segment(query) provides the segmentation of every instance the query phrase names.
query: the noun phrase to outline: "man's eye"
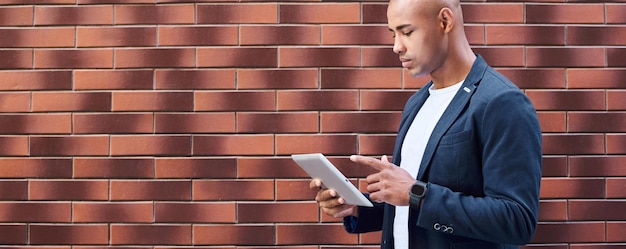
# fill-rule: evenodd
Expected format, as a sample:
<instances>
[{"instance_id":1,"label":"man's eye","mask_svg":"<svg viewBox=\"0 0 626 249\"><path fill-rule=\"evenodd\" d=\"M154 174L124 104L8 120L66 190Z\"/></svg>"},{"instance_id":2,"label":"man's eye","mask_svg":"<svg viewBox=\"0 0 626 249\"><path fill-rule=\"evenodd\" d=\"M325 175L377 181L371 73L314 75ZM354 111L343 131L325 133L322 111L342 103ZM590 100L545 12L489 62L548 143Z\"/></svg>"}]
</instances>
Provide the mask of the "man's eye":
<instances>
[{"instance_id":1,"label":"man's eye","mask_svg":"<svg viewBox=\"0 0 626 249\"><path fill-rule=\"evenodd\" d=\"M414 31L410 31L403 33L404 36L408 36L412 34L413 32Z\"/></svg>"}]
</instances>

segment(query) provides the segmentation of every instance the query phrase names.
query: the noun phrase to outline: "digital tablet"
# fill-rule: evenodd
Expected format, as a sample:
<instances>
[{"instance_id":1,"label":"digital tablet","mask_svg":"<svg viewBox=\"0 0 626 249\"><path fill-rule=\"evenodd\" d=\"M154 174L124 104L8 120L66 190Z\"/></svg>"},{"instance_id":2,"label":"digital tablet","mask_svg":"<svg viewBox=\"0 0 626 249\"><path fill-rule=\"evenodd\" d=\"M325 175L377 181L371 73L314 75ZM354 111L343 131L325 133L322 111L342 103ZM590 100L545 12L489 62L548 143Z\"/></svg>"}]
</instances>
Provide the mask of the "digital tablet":
<instances>
[{"instance_id":1,"label":"digital tablet","mask_svg":"<svg viewBox=\"0 0 626 249\"><path fill-rule=\"evenodd\" d=\"M315 153L313 154L296 154L292 155L292 159L309 175L313 178L320 179L322 182L325 188L334 189L344 200L348 204L371 207L374 205L331 163L322 153Z\"/></svg>"}]
</instances>

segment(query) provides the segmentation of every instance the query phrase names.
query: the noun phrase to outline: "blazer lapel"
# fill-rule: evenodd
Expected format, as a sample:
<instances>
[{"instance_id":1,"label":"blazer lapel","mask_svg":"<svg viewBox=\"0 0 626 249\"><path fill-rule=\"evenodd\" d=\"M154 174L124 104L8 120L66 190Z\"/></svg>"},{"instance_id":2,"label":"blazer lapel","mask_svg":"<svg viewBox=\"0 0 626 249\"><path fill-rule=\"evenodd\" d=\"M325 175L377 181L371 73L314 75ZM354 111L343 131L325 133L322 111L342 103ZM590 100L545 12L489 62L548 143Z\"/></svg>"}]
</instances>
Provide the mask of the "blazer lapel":
<instances>
[{"instance_id":1,"label":"blazer lapel","mask_svg":"<svg viewBox=\"0 0 626 249\"><path fill-rule=\"evenodd\" d=\"M410 110L402 118L397 136L396 143L394 147L394 152L392 160L393 163L399 166L401 161L401 153L402 144L411 125L415 117L419 110L425 102L429 95L427 89L432 85L432 81L423 87L418 93L414 95L416 97L410 101L407 105L406 110Z\"/></svg>"},{"instance_id":2,"label":"blazer lapel","mask_svg":"<svg viewBox=\"0 0 626 249\"><path fill-rule=\"evenodd\" d=\"M418 180L423 180L427 171L430 166L430 162L437 147L442 137L452 124L458 117L467 104L468 104L471 97L475 91L479 82L487 67L486 62L477 54L477 58L463 84L445 111L435 127L426 146L417 177Z\"/></svg>"}]
</instances>

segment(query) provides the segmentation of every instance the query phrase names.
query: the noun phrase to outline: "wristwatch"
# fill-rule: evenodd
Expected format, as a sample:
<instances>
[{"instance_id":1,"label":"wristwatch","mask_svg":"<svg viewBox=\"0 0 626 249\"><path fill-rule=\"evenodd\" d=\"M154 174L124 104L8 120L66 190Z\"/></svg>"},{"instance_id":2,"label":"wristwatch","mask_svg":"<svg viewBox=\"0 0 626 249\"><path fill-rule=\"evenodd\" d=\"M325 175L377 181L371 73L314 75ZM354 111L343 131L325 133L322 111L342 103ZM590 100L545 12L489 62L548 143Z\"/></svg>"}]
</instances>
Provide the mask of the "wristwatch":
<instances>
[{"instance_id":1,"label":"wristwatch","mask_svg":"<svg viewBox=\"0 0 626 249\"><path fill-rule=\"evenodd\" d=\"M409 201L410 207L412 207L418 209L421 207L421 201L425 195L427 190L427 184L418 180L414 185L412 185L410 190L409 193L410 197Z\"/></svg>"}]
</instances>

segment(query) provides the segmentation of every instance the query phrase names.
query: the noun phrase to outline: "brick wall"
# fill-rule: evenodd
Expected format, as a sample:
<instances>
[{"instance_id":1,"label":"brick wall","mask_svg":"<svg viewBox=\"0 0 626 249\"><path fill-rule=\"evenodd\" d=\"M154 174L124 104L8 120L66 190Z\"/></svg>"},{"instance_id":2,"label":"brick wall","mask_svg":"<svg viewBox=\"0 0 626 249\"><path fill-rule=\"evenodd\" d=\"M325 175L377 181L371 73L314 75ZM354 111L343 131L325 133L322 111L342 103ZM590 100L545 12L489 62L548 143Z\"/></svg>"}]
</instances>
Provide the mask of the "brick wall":
<instances>
[{"instance_id":1,"label":"brick wall","mask_svg":"<svg viewBox=\"0 0 626 249\"><path fill-rule=\"evenodd\" d=\"M354 183L373 171L350 164L346 157L354 153L377 156L390 154L404 101L428 80L407 77L391 50L392 38L386 27L386 1L240 1L130 0L0 0L0 217L0 244L16 248L175 248L216 246L210 248L319 248L376 248L381 233L351 235L344 233L339 220L320 214L308 188L308 178L288 158L291 153L324 152ZM503 1L466 1L463 5L470 43L487 61L525 90L537 109L544 136L544 163L539 226L531 248L593 248L614 249L626 247L626 101L626 3L585 0Z\"/></svg>"}]
</instances>

